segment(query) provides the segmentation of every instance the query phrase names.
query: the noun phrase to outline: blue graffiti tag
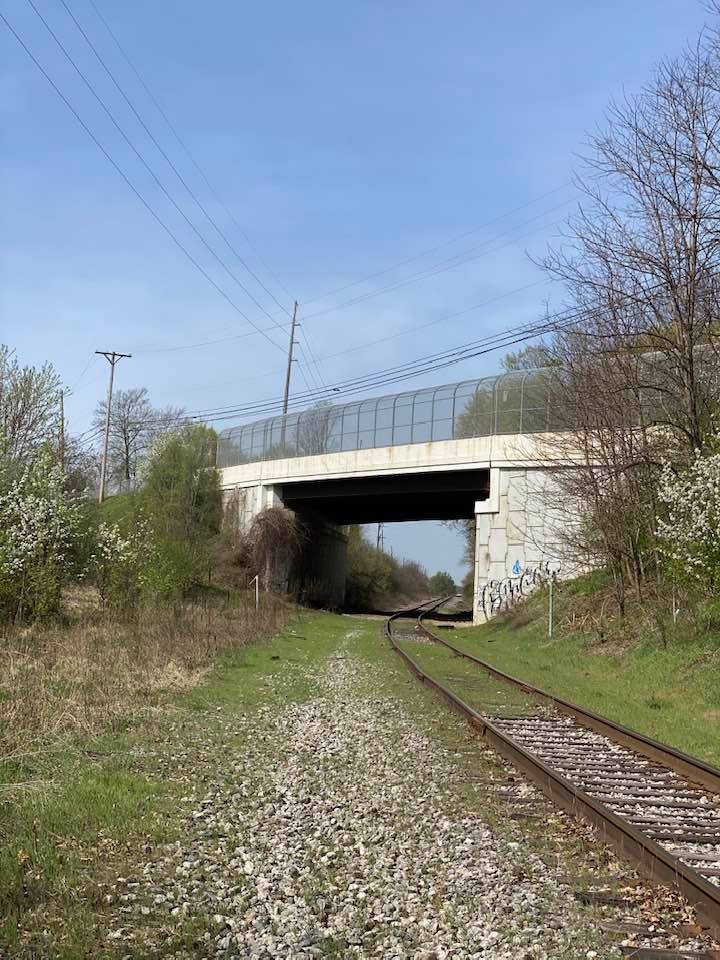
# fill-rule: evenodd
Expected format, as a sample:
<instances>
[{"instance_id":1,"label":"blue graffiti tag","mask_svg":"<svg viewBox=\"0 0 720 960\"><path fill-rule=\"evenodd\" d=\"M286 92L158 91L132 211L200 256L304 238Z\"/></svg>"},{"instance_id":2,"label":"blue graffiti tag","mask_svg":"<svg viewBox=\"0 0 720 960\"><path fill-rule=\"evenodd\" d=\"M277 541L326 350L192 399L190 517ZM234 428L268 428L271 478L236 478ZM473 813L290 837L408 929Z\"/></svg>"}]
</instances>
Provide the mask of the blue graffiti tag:
<instances>
[{"instance_id":1,"label":"blue graffiti tag","mask_svg":"<svg viewBox=\"0 0 720 960\"><path fill-rule=\"evenodd\" d=\"M513 575L518 576L522 573L522 565L520 561L516 560L512 568Z\"/></svg>"}]
</instances>

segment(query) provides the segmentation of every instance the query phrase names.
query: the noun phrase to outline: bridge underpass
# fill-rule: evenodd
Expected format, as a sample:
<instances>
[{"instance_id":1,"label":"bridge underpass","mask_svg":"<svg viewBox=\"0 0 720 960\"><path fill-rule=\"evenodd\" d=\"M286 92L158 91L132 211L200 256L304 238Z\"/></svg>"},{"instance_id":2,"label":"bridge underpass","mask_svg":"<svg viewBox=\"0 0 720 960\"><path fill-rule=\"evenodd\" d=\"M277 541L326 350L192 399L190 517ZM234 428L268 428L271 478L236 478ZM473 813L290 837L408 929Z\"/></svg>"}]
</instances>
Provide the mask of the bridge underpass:
<instances>
[{"instance_id":1,"label":"bridge underpass","mask_svg":"<svg viewBox=\"0 0 720 960\"><path fill-rule=\"evenodd\" d=\"M568 525L568 513L558 513L553 479L558 469L573 467L558 456L558 435L543 385L543 371L523 372L335 406L323 406L230 429L219 436L218 459L227 511L240 531L247 529L255 516L267 507L283 505L299 513L310 533L295 573L287 572L286 581L316 584L328 604L340 606L344 595L345 561L344 524L421 520L476 519L475 580L475 620L482 619L479 597L487 580L519 575L523 570L550 559L556 567L559 557L558 525Z\"/></svg>"},{"instance_id":2,"label":"bridge underpass","mask_svg":"<svg viewBox=\"0 0 720 960\"><path fill-rule=\"evenodd\" d=\"M327 480L303 481L281 484L278 492L283 504L301 515L309 511L329 522L339 525L410 521L474 519L477 500L487 500L489 495L490 473L488 469L465 470L355 477Z\"/></svg>"}]
</instances>

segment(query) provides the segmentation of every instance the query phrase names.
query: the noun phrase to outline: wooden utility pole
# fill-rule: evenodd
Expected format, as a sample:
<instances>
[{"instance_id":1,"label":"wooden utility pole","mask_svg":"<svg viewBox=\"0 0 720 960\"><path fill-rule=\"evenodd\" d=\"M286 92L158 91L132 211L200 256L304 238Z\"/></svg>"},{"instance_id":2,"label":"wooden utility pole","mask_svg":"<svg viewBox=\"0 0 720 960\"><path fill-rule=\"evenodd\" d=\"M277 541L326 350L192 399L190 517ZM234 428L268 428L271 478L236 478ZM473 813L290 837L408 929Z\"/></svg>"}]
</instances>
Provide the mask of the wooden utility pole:
<instances>
[{"instance_id":1,"label":"wooden utility pole","mask_svg":"<svg viewBox=\"0 0 720 960\"><path fill-rule=\"evenodd\" d=\"M289 400L290 386L294 347L295 341L295 334L297 322L297 316L298 302L295 300L293 311L289 345L287 366L283 402L283 415L287 415Z\"/></svg>"},{"instance_id":2,"label":"wooden utility pole","mask_svg":"<svg viewBox=\"0 0 720 960\"><path fill-rule=\"evenodd\" d=\"M281 430L281 446L285 446L286 436L286 418L289 402L291 376L295 341L295 334L297 322L298 301L294 301L288 353L288 357L282 408L283 420Z\"/></svg>"},{"instance_id":3,"label":"wooden utility pole","mask_svg":"<svg viewBox=\"0 0 720 960\"><path fill-rule=\"evenodd\" d=\"M377 530L376 549L379 551L384 551L384 524L382 523L378 523Z\"/></svg>"},{"instance_id":4,"label":"wooden utility pole","mask_svg":"<svg viewBox=\"0 0 720 960\"><path fill-rule=\"evenodd\" d=\"M107 404L101 472L98 498L98 502L102 503L104 498L106 478L111 414L111 409L114 375L114 368L119 359L124 358L129 358L133 355L114 352L95 350L96 354L104 356L110 364L110 374L107 395Z\"/></svg>"},{"instance_id":5,"label":"wooden utility pole","mask_svg":"<svg viewBox=\"0 0 720 960\"><path fill-rule=\"evenodd\" d=\"M64 405L64 388L59 391L59 449L58 454L60 467L63 473L65 472L65 428Z\"/></svg>"}]
</instances>

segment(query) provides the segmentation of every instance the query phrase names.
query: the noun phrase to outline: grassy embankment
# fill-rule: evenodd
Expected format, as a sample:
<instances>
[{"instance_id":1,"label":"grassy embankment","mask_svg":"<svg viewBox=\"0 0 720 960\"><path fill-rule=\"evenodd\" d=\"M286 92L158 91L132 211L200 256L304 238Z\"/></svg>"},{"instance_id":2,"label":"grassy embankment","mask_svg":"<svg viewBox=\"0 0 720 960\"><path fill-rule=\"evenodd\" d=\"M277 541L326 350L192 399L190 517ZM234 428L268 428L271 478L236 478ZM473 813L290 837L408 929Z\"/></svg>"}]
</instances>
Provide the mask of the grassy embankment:
<instances>
[{"instance_id":1,"label":"grassy embankment","mask_svg":"<svg viewBox=\"0 0 720 960\"><path fill-rule=\"evenodd\" d=\"M235 752L243 750L243 732L228 734L234 716L316 696L318 669L330 656L351 654L368 663L362 673L370 697L391 697L402 701L424 731L439 743L457 765L457 813L479 810L516 849L521 838L523 855L538 854L555 869L582 878L612 871L603 848L592 844L582 831L571 832L549 808L538 831L507 817L501 801L489 798L476 781L485 777L503 780L504 767L433 694L416 683L383 640L380 623L327 615L305 615L262 642L223 653L200 683L167 699L163 706L93 740L77 738L58 754L26 758L26 776L32 775L35 785L8 791L0 811L0 954L17 958L142 957L161 955L144 950L138 916L131 917L134 943L109 939L110 915L118 910L116 878L136 875L160 843L182 842L187 829L185 796L190 784L212 783L228 772ZM151 915L142 922L161 930L164 956L179 948L191 949L206 924L212 928L212 918L197 918L186 924Z\"/></svg>"},{"instance_id":2,"label":"grassy embankment","mask_svg":"<svg viewBox=\"0 0 720 960\"><path fill-rule=\"evenodd\" d=\"M625 622L600 615L611 608L603 575L595 574L561 586L555 592L555 628L552 640L547 637L548 596L543 590L515 609L484 626L447 632L448 640L508 673L586 707L720 767L720 631L705 623L699 631L693 619L680 617L674 630L670 627L664 640L656 628L657 619L650 608L632 608Z\"/></svg>"},{"instance_id":3,"label":"grassy embankment","mask_svg":"<svg viewBox=\"0 0 720 960\"><path fill-rule=\"evenodd\" d=\"M236 663L252 676L255 655L247 644L256 639L266 639L296 614L285 602L271 598L258 613L244 596L189 603L179 610L160 609L138 621L111 622L81 593L67 622L7 628L0 640L0 949L21 943L24 925L37 926L49 909L71 944L76 923L85 937L87 920L101 900L97 864L120 863L125 855L152 846L166 834L163 817L179 793L163 776L162 767L144 769L140 759L150 748L151 757L183 712L223 700L223 679ZM88 955L71 948L63 957ZM247 696L253 697L253 683L245 685Z\"/></svg>"}]
</instances>

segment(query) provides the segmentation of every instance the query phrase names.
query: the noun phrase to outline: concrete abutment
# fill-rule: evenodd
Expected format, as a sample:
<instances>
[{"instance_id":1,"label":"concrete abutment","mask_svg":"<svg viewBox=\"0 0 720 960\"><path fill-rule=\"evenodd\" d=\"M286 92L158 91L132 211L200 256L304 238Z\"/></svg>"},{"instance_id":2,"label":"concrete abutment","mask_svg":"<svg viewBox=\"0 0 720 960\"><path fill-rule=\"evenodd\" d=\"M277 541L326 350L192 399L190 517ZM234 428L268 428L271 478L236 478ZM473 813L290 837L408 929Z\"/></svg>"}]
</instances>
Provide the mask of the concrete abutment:
<instances>
[{"instance_id":1,"label":"concrete abutment","mask_svg":"<svg viewBox=\"0 0 720 960\"><path fill-rule=\"evenodd\" d=\"M226 499L226 513L241 533L248 529L254 517L269 506L285 505L300 515L309 531L307 542L292 569L277 572L287 589L295 590L324 606L341 607L344 597L346 558L345 524L408 520L475 519L474 618L477 623L485 619L481 601L482 587L489 581L515 577L545 562L565 576L577 571L560 558L563 551L561 530L573 520L557 486L558 470L573 469L573 462L560 463L556 436L546 452L541 434L524 436L471 438L258 462L224 468L221 473Z\"/></svg>"}]
</instances>

